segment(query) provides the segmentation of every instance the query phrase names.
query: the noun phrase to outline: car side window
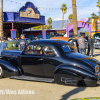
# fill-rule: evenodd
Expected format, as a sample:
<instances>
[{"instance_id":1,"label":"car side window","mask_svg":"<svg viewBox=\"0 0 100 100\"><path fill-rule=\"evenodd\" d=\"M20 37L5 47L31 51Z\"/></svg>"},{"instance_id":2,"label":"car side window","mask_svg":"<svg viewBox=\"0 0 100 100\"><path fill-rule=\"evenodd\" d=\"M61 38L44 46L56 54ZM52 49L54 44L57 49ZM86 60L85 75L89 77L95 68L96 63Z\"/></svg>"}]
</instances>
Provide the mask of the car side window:
<instances>
[{"instance_id":1,"label":"car side window","mask_svg":"<svg viewBox=\"0 0 100 100\"><path fill-rule=\"evenodd\" d=\"M44 50L44 54L49 56L54 55L54 53L53 49L48 46L44 46L43 48Z\"/></svg>"},{"instance_id":2,"label":"car side window","mask_svg":"<svg viewBox=\"0 0 100 100\"><path fill-rule=\"evenodd\" d=\"M28 45L25 50L24 52L27 54L42 54L42 49L40 45Z\"/></svg>"}]
</instances>

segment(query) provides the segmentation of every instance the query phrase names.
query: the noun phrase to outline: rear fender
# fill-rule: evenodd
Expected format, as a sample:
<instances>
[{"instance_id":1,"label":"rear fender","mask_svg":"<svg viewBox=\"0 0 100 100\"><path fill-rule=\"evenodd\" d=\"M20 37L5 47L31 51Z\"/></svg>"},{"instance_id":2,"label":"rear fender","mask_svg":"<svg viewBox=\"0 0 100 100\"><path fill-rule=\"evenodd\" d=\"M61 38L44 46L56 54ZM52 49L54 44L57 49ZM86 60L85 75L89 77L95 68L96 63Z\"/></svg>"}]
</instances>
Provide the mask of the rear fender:
<instances>
[{"instance_id":1,"label":"rear fender","mask_svg":"<svg viewBox=\"0 0 100 100\"><path fill-rule=\"evenodd\" d=\"M75 66L71 65L61 65L57 67L56 66L55 73L55 74L59 73L66 74L69 72L70 72L74 75L78 76L82 75L83 76L87 76L92 78L96 78L95 73L91 71L87 70L86 69Z\"/></svg>"},{"instance_id":2,"label":"rear fender","mask_svg":"<svg viewBox=\"0 0 100 100\"><path fill-rule=\"evenodd\" d=\"M96 86L97 82L97 77L94 72L88 71L82 68L80 68L76 66L70 65L68 65L64 64L66 65L61 65L56 68L55 71L54 78L55 82L60 84L75 85L79 85L83 83L84 80L85 82L84 81L85 86L89 86L87 85L92 86L90 85ZM92 84L89 83L93 82L92 83Z\"/></svg>"}]
</instances>

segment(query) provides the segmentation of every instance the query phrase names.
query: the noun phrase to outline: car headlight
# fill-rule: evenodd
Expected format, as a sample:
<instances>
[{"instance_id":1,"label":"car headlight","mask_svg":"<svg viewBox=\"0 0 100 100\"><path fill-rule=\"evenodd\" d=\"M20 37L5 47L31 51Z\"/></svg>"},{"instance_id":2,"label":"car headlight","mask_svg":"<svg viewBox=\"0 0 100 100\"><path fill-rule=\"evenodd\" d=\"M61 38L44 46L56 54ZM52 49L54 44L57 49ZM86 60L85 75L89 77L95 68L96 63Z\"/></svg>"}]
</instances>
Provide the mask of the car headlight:
<instances>
[{"instance_id":1,"label":"car headlight","mask_svg":"<svg viewBox=\"0 0 100 100\"><path fill-rule=\"evenodd\" d=\"M95 67L95 71L96 73L99 72L99 66L97 64Z\"/></svg>"}]
</instances>

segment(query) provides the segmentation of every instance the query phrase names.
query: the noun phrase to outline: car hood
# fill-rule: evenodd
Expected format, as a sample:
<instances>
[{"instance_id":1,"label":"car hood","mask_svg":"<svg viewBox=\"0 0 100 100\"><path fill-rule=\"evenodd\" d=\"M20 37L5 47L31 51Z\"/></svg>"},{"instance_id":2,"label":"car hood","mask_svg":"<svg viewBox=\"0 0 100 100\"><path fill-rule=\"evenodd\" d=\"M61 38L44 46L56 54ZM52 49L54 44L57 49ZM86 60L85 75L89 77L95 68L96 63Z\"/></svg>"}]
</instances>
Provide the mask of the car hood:
<instances>
[{"instance_id":1,"label":"car hood","mask_svg":"<svg viewBox=\"0 0 100 100\"><path fill-rule=\"evenodd\" d=\"M70 53L65 55L69 58L71 58L80 62L81 63L82 62L86 64L91 65L94 67L97 65L100 65L100 62L97 60L93 58L79 53L75 52L74 53Z\"/></svg>"},{"instance_id":2,"label":"car hood","mask_svg":"<svg viewBox=\"0 0 100 100\"><path fill-rule=\"evenodd\" d=\"M3 50L1 54L2 57L6 56L7 57L11 57L18 56L23 52L19 50Z\"/></svg>"}]
</instances>

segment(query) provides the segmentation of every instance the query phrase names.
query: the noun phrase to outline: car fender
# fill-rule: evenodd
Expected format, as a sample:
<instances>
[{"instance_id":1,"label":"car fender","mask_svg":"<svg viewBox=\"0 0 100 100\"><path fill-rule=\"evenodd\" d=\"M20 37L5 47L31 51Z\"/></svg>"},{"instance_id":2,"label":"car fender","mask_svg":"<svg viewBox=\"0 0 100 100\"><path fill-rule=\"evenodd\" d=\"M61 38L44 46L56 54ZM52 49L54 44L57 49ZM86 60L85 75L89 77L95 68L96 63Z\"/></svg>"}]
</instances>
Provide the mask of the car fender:
<instances>
[{"instance_id":1,"label":"car fender","mask_svg":"<svg viewBox=\"0 0 100 100\"><path fill-rule=\"evenodd\" d=\"M20 75L24 74L24 72L21 66L20 60L19 59L21 58L14 58L12 57L8 59L8 63L9 62L14 66L20 71Z\"/></svg>"},{"instance_id":2,"label":"car fender","mask_svg":"<svg viewBox=\"0 0 100 100\"><path fill-rule=\"evenodd\" d=\"M19 75L19 71L18 68L17 68L8 62L4 60L0 59L0 65L2 68L4 73L4 77L17 76Z\"/></svg>"},{"instance_id":3,"label":"car fender","mask_svg":"<svg viewBox=\"0 0 100 100\"><path fill-rule=\"evenodd\" d=\"M73 65L62 64L60 65L57 67L56 66L55 73L56 74L61 72L63 74L66 73L66 75L69 71L73 74L77 76L81 75L86 76L88 76L95 79L97 78L95 74L96 73L89 70L83 68ZM67 70L63 73L63 71L62 70Z\"/></svg>"},{"instance_id":4,"label":"car fender","mask_svg":"<svg viewBox=\"0 0 100 100\"><path fill-rule=\"evenodd\" d=\"M54 79L55 83L62 84L73 85L77 86L75 85L82 86L96 86L97 84L97 77L94 72L92 72L88 70L84 69L83 68L72 65L62 64L63 65L58 65L60 66L56 67L54 75Z\"/></svg>"}]
</instances>

